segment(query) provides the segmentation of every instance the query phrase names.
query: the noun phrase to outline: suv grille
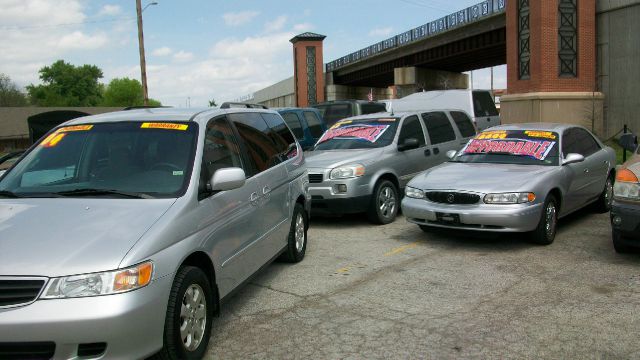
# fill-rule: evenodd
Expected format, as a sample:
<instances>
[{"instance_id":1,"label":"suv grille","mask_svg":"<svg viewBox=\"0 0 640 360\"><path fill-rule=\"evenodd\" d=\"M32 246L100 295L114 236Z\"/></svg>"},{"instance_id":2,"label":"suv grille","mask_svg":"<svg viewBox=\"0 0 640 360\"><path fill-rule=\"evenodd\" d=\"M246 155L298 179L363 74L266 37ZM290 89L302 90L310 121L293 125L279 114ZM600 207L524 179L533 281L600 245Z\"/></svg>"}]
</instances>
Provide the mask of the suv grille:
<instances>
[{"instance_id":1,"label":"suv grille","mask_svg":"<svg viewBox=\"0 0 640 360\"><path fill-rule=\"evenodd\" d=\"M310 174L308 175L309 179L309 182L312 183L321 183L323 180L323 174Z\"/></svg>"},{"instance_id":2,"label":"suv grille","mask_svg":"<svg viewBox=\"0 0 640 360\"><path fill-rule=\"evenodd\" d=\"M0 307L20 305L28 303L35 300L45 283L45 280L29 279L4 279L0 278Z\"/></svg>"},{"instance_id":3,"label":"suv grille","mask_svg":"<svg viewBox=\"0 0 640 360\"><path fill-rule=\"evenodd\" d=\"M464 193L454 192L427 192L426 196L428 200L438 203L453 204L477 204L480 200L480 196L475 194Z\"/></svg>"}]
</instances>

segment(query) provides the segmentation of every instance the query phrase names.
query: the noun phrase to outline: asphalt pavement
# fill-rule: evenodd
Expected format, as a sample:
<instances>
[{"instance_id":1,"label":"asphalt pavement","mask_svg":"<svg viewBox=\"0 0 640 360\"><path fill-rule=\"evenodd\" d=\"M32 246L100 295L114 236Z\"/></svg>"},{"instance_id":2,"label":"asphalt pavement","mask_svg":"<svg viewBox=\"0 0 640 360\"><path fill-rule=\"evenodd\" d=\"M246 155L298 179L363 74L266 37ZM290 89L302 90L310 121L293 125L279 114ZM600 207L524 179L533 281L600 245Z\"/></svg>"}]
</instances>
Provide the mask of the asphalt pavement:
<instances>
[{"instance_id":1,"label":"asphalt pavement","mask_svg":"<svg viewBox=\"0 0 640 360\"><path fill-rule=\"evenodd\" d=\"M227 303L214 323L207 359L434 359L465 358L632 359L640 356L640 254L617 255L612 247L608 214L598 214L584 210L560 221L556 241L548 246L533 245L519 234L489 235L465 232L438 231L425 233L401 217L387 226L370 225L364 216L312 219L306 258L299 264L274 263L257 276Z\"/></svg>"}]
</instances>

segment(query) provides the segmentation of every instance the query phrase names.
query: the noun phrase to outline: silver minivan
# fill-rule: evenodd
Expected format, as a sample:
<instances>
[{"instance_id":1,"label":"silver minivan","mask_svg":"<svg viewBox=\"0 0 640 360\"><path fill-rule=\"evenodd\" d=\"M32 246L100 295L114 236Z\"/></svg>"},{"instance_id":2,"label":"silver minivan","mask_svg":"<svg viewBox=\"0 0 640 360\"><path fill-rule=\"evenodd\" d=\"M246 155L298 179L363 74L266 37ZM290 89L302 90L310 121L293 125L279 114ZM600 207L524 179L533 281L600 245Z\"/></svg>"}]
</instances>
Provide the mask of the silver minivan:
<instances>
[{"instance_id":1,"label":"silver minivan","mask_svg":"<svg viewBox=\"0 0 640 360\"><path fill-rule=\"evenodd\" d=\"M161 359L199 359L205 354L211 331L212 317L218 312L220 304L255 273L278 257L288 262L301 262L306 252L309 211L308 178L303 151L280 116L274 110L225 108L203 110L149 109L118 112L76 119L55 128L0 178L0 357L69 359L88 358L140 359L154 354Z\"/></svg>"},{"instance_id":2,"label":"silver minivan","mask_svg":"<svg viewBox=\"0 0 640 360\"><path fill-rule=\"evenodd\" d=\"M458 110L435 110L423 112L380 113L348 118L338 122L323 134L311 153L307 153L307 164L309 171L309 191L312 197L312 212L323 215L340 215L350 213L366 212L371 222L379 224L386 224L395 220L400 204L400 196L406 184L417 174L429 168L440 164L448 160L446 153L451 150L459 150L477 133L468 114Z\"/></svg>"}]
</instances>

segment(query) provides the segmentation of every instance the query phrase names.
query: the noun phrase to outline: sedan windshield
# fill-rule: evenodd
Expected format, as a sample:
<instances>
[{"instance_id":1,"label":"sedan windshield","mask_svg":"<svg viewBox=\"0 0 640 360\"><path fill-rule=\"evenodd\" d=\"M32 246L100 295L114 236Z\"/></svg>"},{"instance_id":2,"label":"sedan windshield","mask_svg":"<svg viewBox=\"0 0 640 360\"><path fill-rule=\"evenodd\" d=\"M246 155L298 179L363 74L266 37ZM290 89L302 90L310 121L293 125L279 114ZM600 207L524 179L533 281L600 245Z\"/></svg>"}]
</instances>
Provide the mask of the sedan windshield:
<instances>
[{"instance_id":1,"label":"sedan windshield","mask_svg":"<svg viewBox=\"0 0 640 360\"><path fill-rule=\"evenodd\" d=\"M534 130L496 130L482 132L468 142L464 148L459 152L453 160L454 162L477 163L489 163L554 166L559 164L558 139L558 134L554 132Z\"/></svg>"},{"instance_id":2,"label":"sedan windshield","mask_svg":"<svg viewBox=\"0 0 640 360\"><path fill-rule=\"evenodd\" d=\"M397 118L374 118L376 119L346 120L338 122L323 134L323 135L317 143L314 150L358 149L377 148L387 146L393 141L399 119Z\"/></svg>"},{"instance_id":3,"label":"sedan windshield","mask_svg":"<svg viewBox=\"0 0 640 360\"><path fill-rule=\"evenodd\" d=\"M118 122L68 126L59 128L41 140L0 182L0 192L6 197L106 197L129 198L176 197L184 193L191 173L197 134L196 123L162 122Z\"/></svg>"}]
</instances>

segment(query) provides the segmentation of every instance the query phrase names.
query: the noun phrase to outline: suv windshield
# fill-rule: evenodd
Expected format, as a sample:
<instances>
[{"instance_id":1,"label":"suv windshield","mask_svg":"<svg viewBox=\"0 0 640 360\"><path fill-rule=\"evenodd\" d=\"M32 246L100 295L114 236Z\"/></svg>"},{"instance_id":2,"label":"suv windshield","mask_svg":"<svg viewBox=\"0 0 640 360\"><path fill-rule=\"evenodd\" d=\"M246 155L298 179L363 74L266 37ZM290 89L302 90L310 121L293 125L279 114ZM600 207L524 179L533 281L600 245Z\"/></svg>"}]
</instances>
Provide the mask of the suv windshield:
<instances>
[{"instance_id":1,"label":"suv windshield","mask_svg":"<svg viewBox=\"0 0 640 360\"><path fill-rule=\"evenodd\" d=\"M498 130L482 132L468 142L466 146L461 150L453 160L454 162L477 163L490 163L555 166L559 164L558 139L558 134L554 132L534 130Z\"/></svg>"},{"instance_id":2,"label":"suv windshield","mask_svg":"<svg viewBox=\"0 0 640 360\"><path fill-rule=\"evenodd\" d=\"M330 129L326 131L317 143L314 150L354 149L358 149L377 148L387 146L393 141L399 119L397 118L376 118L372 119L350 120L339 121Z\"/></svg>"},{"instance_id":3,"label":"suv windshield","mask_svg":"<svg viewBox=\"0 0 640 360\"><path fill-rule=\"evenodd\" d=\"M176 197L181 195L186 188L191 173L197 135L197 127L196 123L170 122L120 122L116 123L102 123L61 127L40 141L35 148L0 181L0 192L17 197L76 196L101 196L130 198L141 197Z\"/></svg>"}]
</instances>

